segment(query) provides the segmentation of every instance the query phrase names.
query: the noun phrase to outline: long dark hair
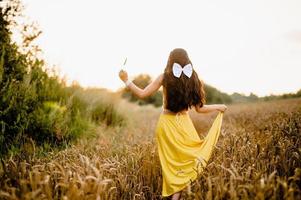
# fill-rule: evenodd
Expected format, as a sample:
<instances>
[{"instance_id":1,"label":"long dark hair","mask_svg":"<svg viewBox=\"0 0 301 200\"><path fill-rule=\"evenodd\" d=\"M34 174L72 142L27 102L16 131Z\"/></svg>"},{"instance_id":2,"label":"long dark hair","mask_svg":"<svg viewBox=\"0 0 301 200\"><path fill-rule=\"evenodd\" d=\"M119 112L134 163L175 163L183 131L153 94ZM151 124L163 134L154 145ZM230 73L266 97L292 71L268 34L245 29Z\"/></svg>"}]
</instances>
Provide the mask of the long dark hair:
<instances>
[{"instance_id":1,"label":"long dark hair","mask_svg":"<svg viewBox=\"0 0 301 200\"><path fill-rule=\"evenodd\" d=\"M169 110L176 113L183 110L187 110L193 106L197 106L202 107L205 102L205 94L203 84L201 80L198 77L197 73L193 70L192 76L189 78L182 73L180 77L178 78L173 75L172 68L174 63L178 63L183 67L188 64L192 64L187 53L184 49L178 48L170 52L166 68L165 68L163 80L163 85L165 92L166 99L166 103L165 107Z\"/></svg>"}]
</instances>

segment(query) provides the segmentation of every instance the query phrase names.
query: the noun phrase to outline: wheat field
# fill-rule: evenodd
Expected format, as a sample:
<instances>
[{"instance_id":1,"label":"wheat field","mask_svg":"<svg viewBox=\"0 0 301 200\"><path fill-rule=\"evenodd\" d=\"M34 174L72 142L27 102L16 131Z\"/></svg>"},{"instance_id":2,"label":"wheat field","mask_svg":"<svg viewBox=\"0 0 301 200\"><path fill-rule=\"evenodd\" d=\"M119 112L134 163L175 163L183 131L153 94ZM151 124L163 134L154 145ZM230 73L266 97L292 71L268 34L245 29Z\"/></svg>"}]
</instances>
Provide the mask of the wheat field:
<instances>
[{"instance_id":1,"label":"wheat field","mask_svg":"<svg viewBox=\"0 0 301 200\"><path fill-rule=\"evenodd\" d=\"M53 150L44 155L40 154L33 142L29 141L23 154L3 160L0 165L0 199L98 199L161 199L162 178L154 134L154 130L161 110L148 106L138 106L120 100L119 108L127 117L127 126L110 127L102 126L97 127L97 136L92 138L84 138L63 150ZM182 199L301 199L301 99L291 99L265 102L229 105L223 120L222 132L214 152L206 168L199 178L183 191ZM206 134L216 114L197 114L191 110L190 115L201 138Z\"/></svg>"}]
</instances>

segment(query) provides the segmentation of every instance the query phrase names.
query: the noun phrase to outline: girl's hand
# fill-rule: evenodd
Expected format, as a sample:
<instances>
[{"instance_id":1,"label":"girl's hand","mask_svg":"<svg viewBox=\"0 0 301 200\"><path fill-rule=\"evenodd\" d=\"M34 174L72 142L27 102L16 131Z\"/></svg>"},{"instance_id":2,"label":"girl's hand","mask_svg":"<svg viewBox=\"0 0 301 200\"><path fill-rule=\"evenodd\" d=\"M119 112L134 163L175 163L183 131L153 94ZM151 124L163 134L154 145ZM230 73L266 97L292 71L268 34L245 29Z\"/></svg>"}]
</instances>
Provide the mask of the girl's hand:
<instances>
[{"instance_id":1,"label":"girl's hand","mask_svg":"<svg viewBox=\"0 0 301 200\"><path fill-rule=\"evenodd\" d=\"M225 112L227 110L227 106L223 104L222 104L218 106L217 110L223 112Z\"/></svg>"},{"instance_id":2,"label":"girl's hand","mask_svg":"<svg viewBox=\"0 0 301 200\"><path fill-rule=\"evenodd\" d=\"M120 79L124 82L126 82L128 79L128 75L126 71L122 70L120 70L119 75Z\"/></svg>"}]
</instances>

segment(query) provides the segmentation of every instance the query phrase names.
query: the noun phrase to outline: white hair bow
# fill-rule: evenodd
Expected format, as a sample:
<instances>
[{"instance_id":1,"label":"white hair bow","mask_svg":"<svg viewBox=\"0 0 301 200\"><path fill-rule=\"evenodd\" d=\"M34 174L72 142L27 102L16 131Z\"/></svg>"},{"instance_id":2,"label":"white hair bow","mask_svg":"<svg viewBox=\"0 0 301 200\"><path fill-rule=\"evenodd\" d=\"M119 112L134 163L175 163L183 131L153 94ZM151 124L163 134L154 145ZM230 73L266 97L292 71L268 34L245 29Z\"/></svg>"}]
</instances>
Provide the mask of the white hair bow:
<instances>
[{"instance_id":1,"label":"white hair bow","mask_svg":"<svg viewBox=\"0 0 301 200\"><path fill-rule=\"evenodd\" d=\"M180 64L176 63L173 64L172 72L173 70L173 75L178 78L181 76L182 72L189 78L191 77L193 71L192 66L193 65L189 64L185 65L182 69L182 66Z\"/></svg>"}]
</instances>

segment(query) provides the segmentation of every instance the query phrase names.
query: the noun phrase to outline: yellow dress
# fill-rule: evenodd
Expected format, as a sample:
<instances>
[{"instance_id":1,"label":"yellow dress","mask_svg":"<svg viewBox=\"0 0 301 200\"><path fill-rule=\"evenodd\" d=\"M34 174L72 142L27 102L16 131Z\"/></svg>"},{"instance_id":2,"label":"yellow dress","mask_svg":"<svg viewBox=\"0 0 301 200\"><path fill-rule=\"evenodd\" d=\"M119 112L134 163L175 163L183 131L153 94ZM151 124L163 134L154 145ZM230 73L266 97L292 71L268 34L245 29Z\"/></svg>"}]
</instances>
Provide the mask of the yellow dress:
<instances>
[{"instance_id":1,"label":"yellow dress","mask_svg":"<svg viewBox=\"0 0 301 200\"><path fill-rule=\"evenodd\" d=\"M217 141L220 133L222 122L223 113L219 112L210 129L207 135L204 139L200 139L196 130L188 114L179 114L175 115L162 113L159 118L156 129L156 136L160 161L163 175L163 181L162 196L169 196L184 189L189 184L196 179L198 175L206 165L209 159Z\"/></svg>"}]
</instances>

